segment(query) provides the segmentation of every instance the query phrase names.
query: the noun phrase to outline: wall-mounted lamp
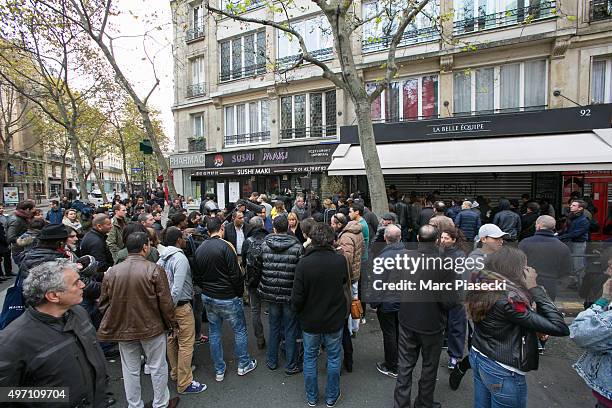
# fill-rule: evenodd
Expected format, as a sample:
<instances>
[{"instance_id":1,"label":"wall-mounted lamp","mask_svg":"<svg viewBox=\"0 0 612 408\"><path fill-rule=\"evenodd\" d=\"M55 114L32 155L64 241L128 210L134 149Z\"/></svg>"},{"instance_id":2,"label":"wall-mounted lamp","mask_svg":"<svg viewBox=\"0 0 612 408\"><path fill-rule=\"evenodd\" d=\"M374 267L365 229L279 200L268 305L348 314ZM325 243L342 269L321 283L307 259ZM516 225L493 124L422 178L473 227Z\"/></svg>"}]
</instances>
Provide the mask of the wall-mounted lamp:
<instances>
[{"instance_id":1,"label":"wall-mounted lamp","mask_svg":"<svg viewBox=\"0 0 612 408\"><path fill-rule=\"evenodd\" d=\"M571 99L562 94L560 90L557 90L553 91L553 96L557 97L561 97L571 102L577 106L581 107L582 105Z\"/></svg>"}]
</instances>

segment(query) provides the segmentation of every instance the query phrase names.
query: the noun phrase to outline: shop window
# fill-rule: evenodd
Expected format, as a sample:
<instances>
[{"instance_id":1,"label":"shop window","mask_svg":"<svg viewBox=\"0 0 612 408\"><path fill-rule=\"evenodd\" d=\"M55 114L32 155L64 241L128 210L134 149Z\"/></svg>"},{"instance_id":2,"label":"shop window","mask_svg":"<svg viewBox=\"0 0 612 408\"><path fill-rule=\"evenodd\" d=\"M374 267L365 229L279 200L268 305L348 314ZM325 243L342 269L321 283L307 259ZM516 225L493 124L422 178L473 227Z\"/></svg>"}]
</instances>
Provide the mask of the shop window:
<instances>
[{"instance_id":1,"label":"shop window","mask_svg":"<svg viewBox=\"0 0 612 408\"><path fill-rule=\"evenodd\" d=\"M401 121L416 120L422 118L434 118L438 116L438 75L429 75L420 77L403 79L397 82L392 82L386 90L372 103L371 112L373 121L397 122ZM368 93L373 92L376 86L373 82L366 85Z\"/></svg>"},{"instance_id":2,"label":"shop window","mask_svg":"<svg viewBox=\"0 0 612 408\"><path fill-rule=\"evenodd\" d=\"M260 31L246 34L229 40L220 41L221 66L220 81L222 82L246 77L256 75L260 75L266 73L266 52L265 31Z\"/></svg>"},{"instance_id":3,"label":"shop window","mask_svg":"<svg viewBox=\"0 0 612 408\"><path fill-rule=\"evenodd\" d=\"M547 105L547 71L548 67L546 59L530 61L491 67L485 67L472 70L455 71L453 78L453 106L455 116L462 115L496 113L544 109Z\"/></svg>"},{"instance_id":4,"label":"shop window","mask_svg":"<svg viewBox=\"0 0 612 408\"><path fill-rule=\"evenodd\" d=\"M554 0L455 0L454 5L454 34L458 35L488 29L503 27L525 23L540 19L553 18L557 16L556 4Z\"/></svg>"},{"instance_id":5,"label":"shop window","mask_svg":"<svg viewBox=\"0 0 612 408\"><path fill-rule=\"evenodd\" d=\"M225 118L225 129L224 146L248 145L259 143L270 143L269 114L269 100L261 100L235 105L227 106L224 108Z\"/></svg>"},{"instance_id":6,"label":"shop window","mask_svg":"<svg viewBox=\"0 0 612 408\"><path fill-rule=\"evenodd\" d=\"M330 90L323 92L317 92L281 97L281 139L285 140L306 138L325 137L335 137L337 132L336 119L336 90Z\"/></svg>"},{"instance_id":7,"label":"shop window","mask_svg":"<svg viewBox=\"0 0 612 408\"><path fill-rule=\"evenodd\" d=\"M290 23L291 28L300 34L304 40L308 52L319 60L323 61L328 60L333 58L333 38L329 22L325 16L321 15L312 18ZM278 52L277 57L277 64L281 66L289 66L297 61L302 51L298 40L292 35L281 30L277 30L277 48Z\"/></svg>"},{"instance_id":8,"label":"shop window","mask_svg":"<svg viewBox=\"0 0 612 408\"><path fill-rule=\"evenodd\" d=\"M592 64L591 87L591 103L608 103L612 102L612 58L608 58L606 59L600 59L594 60Z\"/></svg>"}]
</instances>

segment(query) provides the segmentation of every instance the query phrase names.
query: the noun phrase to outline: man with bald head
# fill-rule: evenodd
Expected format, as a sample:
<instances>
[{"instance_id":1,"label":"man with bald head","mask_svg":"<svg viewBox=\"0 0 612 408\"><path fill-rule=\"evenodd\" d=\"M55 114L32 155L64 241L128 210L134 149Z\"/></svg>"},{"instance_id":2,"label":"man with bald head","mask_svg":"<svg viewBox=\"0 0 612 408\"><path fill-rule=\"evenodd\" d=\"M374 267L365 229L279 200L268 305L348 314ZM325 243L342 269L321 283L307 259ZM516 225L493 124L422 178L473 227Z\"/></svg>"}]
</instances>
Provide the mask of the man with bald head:
<instances>
[{"instance_id":1,"label":"man with bald head","mask_svg":"<svg viewBox=\"0 0 612 408\"><path fill-rule=\"evenodd\" d=\"M399 302L395 302L387 296L383 296L382 302L370 304L376 311L383 337L384 361L376 364L377 370L382 374L395 379L397 378L398 344L398 322ZM389 258L394 259L399 255L400 257L408 253L401 240L401 229L394 224L388 224L384 229L384 239L387 244L377 257L381 259ZM379 277L384 282L399 281L399 271L386 269Z\"/></svg>"},{"instance_id":2,"label":"man with bald head","mask_svg":"<svg viewBox=\"0 0 612 408\"><path fill-rule=\"evenodd\" d=\"M534 235L521 241L519 245L519 249L523 250L527 256L528 265L536 270L538 276L537 281L538 285L544 286L550 297L554 302L557 293L558 283L559 279L565 276L569 276L572 268L571 253L569 248L556 237L555 230L556 221L553 217L546 215L542 215L537 218L535 224L536 231Z\"/></svg>"},{"instance_id":3,"label":"man with bald head","mask_svg":"<svg viewBox=\"0 0 612 408\"><path fill-rule=\"evenodd\" d=\"M92 222L92 228L84 237L81 243L81 255L90 255L94 257L98 263L98 271L103 272L113 265L113 260L112 255L107 243L107 237L113 226L111 219L104 213L94 215Z\"/></svg>"}]
</instances>

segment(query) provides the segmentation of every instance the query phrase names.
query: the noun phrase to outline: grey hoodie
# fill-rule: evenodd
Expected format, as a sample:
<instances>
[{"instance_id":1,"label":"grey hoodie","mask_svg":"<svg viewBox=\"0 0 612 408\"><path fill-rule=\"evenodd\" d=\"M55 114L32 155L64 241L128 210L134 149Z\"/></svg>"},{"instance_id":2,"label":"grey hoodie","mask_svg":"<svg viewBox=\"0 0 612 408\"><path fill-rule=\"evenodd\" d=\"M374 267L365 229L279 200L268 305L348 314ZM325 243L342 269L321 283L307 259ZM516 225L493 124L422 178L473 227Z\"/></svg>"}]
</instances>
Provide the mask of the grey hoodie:
<instances>
[{"instance_id":1,"label":"grey hoodie","mask_svg":"<svg viewBox=\"0 0 612 408\"><path fill-rule=\"evenodd\" d=\"M182 249L172 246L168 246L163 250L157 263L160 266L165 269L168 279L172 298L175 307L179 301L191 301L193 296L193 291L192 274L190 268L189 262Z\"/></svg>"}]
</instances>

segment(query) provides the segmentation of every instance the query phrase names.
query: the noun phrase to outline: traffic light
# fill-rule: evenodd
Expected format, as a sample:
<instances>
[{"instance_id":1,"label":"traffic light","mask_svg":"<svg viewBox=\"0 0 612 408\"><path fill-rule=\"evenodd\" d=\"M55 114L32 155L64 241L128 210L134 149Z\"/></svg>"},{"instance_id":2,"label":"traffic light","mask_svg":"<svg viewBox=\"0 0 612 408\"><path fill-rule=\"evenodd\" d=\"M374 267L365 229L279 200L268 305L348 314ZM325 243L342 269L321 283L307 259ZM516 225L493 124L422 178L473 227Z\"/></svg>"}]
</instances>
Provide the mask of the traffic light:
<instances>
[{"instance_id":1,"label":"traffic light","mask_svg":"<svg viewBox=\"0 0 612 408\"><path fill-rule=\"evenodd\" d=\"M153 149L151 143L152 142L148 139L144 139L144 140L140 142L140 148L139 150L144 153L142 154L148 155L152 155L153 153Z\"/></svg>"}]
</instances>

